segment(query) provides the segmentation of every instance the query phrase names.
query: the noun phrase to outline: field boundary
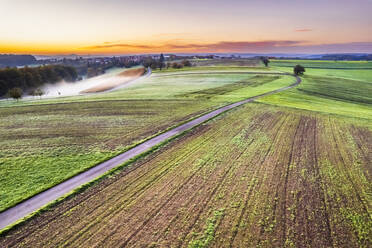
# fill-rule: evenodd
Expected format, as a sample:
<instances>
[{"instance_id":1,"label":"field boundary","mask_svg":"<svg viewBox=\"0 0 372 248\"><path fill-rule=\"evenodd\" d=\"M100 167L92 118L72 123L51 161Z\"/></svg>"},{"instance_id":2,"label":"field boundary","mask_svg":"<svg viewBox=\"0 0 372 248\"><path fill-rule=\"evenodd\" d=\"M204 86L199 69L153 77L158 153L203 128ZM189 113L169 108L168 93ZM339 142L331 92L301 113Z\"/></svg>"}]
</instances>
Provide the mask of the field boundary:
<instances>
[{"instance_id":1,"label":"field boundary","mask_svg":"<svg viewBox=\"0 0 372 248\"><path fill-rule=\"evenodd\" d=\"M301 80L299 77L289 73L268 73L246 72L239 72L242 74L256 74L279 75L287 75L295 77L296 82L288 86L245 99L241 101L224 106L195 118L152 137L143 142L136 145L124 152L103 162L52 187L42 192L37 194L22 202L0 213L0 229L4 229L0 233L1 234L13 228L31 217L36 215L45 208L58 202L82 190L95 182L100 180L106 176L110 171L117 170L126 166L144 156L145 156L171 140L196 127L203 123L212 119L232 109L255 100L261 97L277 93L294 87L300 84Z\"/></svg>"}]
</instances>

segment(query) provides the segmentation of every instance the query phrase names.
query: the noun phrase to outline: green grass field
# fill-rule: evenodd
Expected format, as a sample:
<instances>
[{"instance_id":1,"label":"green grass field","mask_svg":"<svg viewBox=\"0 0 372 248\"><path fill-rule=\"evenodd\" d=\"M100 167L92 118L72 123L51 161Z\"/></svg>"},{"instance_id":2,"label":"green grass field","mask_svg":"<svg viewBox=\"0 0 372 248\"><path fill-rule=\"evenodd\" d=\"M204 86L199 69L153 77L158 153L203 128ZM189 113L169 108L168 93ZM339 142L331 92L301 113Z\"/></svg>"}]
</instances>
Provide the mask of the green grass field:
<instances>
[{"instance_id":1,"label":"green grass field","mask_svg":"<svg viewBox=\"0 0 372 248\"><path fill-rule=\"evenodd\" d=\"M372 62L360 61L344 61L340 62L328 61L295 60L291 61L281 60L273 60L270 64L270 68L273 70L285 71L286 72L293 73L293 67L298 64L303 65L306 69L306 75L341 78L372 83ZM348 68L347 70L343 69L336 69L339 68ZM317 67L315 68L308 68L310 67ZM357 69L359 68L365 68L363 69ZM333 68L335 69L328 69Z\"/></svg>"},{"instance_id":2,"label":"green grass field","mask_svg":"<svg viewBox=\"0 0 372 248\"><path fill-rule=\"evenodd\" d=\"M293 89L261 99L259 101L280 106L284 106L315 111L327 114L335 114L358 119L367 123L371 121L372 117L371 105L372 103L372 70L356 70L352 69L362 67L366 64L371 64L366 62L342 62L342 66L350 65L351 70L327 69L307 69L301 85ZM282 63L287 63L281 61L275 62L274 60L273 65L277 65L271 70L278 70L287 72L291 72L292 68L281 67ZM318 66L323 65L326 67L332 62L328 61L314 61ZM293 61L290 63L305 65L309 61Z\"/></svg>"},{"instance_id":3,"label":"green grass field","mask_svg":"<svg viewBox=\"0 0 372 248\"><path fill-rule=\"evenodd\" d=\"M324 68L333 69L344 68L348 69L367 68L372 69L372 62L368 61L339 61L319 60L272 60L270 64L270 66L282 67L289 67L293 68L296 64L300 64L304 66L305 68L307 67Z\"/></svg>"}]
</instances>

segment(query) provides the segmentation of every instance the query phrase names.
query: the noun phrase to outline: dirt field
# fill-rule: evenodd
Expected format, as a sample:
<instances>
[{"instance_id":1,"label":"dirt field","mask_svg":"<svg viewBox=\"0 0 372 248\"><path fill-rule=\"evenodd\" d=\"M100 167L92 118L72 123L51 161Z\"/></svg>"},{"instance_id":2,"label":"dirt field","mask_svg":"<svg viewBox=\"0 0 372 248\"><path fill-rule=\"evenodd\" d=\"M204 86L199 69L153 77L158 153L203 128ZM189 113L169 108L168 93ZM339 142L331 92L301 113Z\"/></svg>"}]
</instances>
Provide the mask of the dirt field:
<instances>
[{"instance_id":1,"label":"dirt field","mask_svg":"<svg viewBox=\"0 0 372 248\"><path fill-rule=\"evenodd\" d=\"M119 86L127 83L139 77L144 74L145 70L144 68L138 68L134 69L130 69L125 71L118 74L118 77L123 77L123 79L121 80L116 80L112 82L90 88L81 92L82 93L95 93L102 92L113 89Z\"/></svg>"},{"instance_id":2,"label":"dirt field","mask_svg":"<svg viewBox=\"0 0 372 248\"><path fill-rule=\"evenodd\" d=\"M55 247L59 246L84 247L370 247L371 228L370 209L371 154L372 134L371 130L349 119L327 116L304 111L295 111L279 107L272 107L262 104L249 104L205 124L169 144L157 152L73 198L64 202L0 238L0 247Z\"/></svg>"}]
</instances>

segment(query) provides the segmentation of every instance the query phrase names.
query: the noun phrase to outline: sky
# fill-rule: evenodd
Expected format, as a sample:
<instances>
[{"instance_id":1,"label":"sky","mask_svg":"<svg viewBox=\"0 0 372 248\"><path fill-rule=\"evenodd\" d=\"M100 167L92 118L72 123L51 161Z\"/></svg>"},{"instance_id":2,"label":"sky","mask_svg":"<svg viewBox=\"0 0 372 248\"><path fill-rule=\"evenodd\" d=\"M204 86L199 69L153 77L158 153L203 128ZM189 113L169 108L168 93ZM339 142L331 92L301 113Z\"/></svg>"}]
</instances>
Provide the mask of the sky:
<instances>
[{"instance_id":1,"label":"sky","mask_svg":"<svg viewBox=\"0 0 372 248\"><path fill-rule=\"evenodd\" d=\"M372 52L372 0L188 0L182 1L176 0L9 0L0 0L0 53L35 54L104 54L173 53L221 53L225 52L246 53L313 53Z\"/></svg>"}]
</instances>

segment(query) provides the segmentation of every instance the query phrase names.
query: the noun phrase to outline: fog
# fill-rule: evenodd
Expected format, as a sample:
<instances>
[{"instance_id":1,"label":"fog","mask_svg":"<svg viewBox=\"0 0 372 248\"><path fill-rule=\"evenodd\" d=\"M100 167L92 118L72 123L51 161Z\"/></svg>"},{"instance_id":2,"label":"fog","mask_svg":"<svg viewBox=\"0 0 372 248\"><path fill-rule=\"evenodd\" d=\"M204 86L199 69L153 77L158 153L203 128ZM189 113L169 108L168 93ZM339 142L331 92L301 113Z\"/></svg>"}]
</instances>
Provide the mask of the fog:
<instances>
[{"instance_id":1,"label":"fog","mask_svg":"<svg viewBox=\"0 0 372 248\"><path fill-rule=\"evenodd\" d=\"M42 87L42 89L45 93L44 97L52 97L69 96L80 95L82 91L98 86L106 84L118 83L119 84L126 81L127 78L117 75L126 69L120 69L116 68L108 70L105 74L95 77L74 82L68 82L62 81L58 83L52 84L47 84Z\"/></svg>"}]
</instances>

